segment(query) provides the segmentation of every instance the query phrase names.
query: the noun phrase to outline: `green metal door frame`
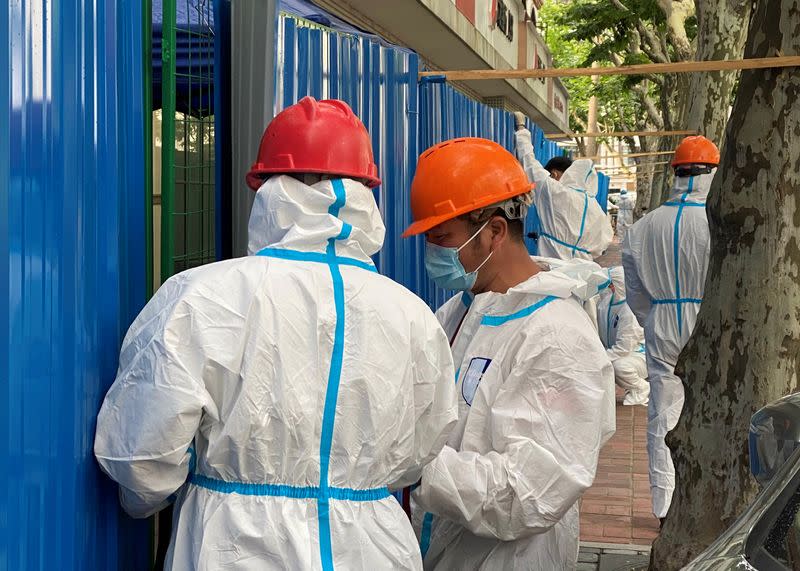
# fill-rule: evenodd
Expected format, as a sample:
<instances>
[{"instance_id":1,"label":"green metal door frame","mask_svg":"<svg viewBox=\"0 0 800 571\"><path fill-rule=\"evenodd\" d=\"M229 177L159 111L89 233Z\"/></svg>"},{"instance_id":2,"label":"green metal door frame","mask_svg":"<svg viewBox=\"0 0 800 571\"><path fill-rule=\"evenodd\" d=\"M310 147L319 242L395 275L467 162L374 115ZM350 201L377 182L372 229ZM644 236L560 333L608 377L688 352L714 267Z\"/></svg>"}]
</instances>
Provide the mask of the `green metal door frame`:
<instances>
[{"instance_id":1,"label":"green metal door frame","mask_svg":"<svg viewBox=\"0 0 800 571\"><path fill-rule=\"evenodd\" d=\"M162 158L161 181L161 284L174 275L174 200L175 178L174 166L175 148L176 81L176 62L175 58L176 44L176 0L163 0L162 31Z\"/></svg>"}]
</instances>

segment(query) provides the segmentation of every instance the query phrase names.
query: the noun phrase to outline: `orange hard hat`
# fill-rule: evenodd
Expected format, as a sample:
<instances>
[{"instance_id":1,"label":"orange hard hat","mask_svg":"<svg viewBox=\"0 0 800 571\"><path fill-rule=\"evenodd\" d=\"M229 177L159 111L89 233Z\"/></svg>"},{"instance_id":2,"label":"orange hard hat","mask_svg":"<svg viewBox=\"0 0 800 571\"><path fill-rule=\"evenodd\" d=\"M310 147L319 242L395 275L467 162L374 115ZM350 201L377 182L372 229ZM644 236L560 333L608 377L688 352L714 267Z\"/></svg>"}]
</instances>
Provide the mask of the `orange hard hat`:
<instances>
[{"instance_id":1,"label":"orange hard hat","mask_svg":"<svg viewBox=\"0 0 800 571\"><path fill-rule=\"evenodd\" d=\"M459 138L440 143L426 150L419 158L415 175L411 186L410 199L413 221L402 237L414 236L425 232L446 221L478 209L530 192L534 185L530 183L521 165L511 153L495 142L480 138Z\"/></svg>"},{"instance_id":2,"label":"orange hard hat","mask_svg":"<svg viewBox=\"0 0 800 571\"><path fill-rule=\"evenodd\" d=\"M708 139L703 136L690 136L683 139L676 149L672 163L672 167L676 167L681 165L696 164L719 165L720 159L720 152L716 145Z\"/></svg>"}]
</instances>

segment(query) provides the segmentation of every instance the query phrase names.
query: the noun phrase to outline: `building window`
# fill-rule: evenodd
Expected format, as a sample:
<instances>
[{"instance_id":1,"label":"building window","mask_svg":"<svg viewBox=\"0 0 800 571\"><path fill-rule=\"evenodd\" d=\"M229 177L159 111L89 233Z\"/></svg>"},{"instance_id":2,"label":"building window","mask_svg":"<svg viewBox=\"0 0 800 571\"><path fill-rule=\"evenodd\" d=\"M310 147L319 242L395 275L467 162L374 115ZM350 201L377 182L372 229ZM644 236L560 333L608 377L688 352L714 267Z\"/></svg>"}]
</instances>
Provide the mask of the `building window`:
<instances>
[{"instance_id":1,"label":"building window","mask_svg":"<svg viewBox=\"0 0 800 571\"><path fill-rule=\"evenodd\" d=\"M545 69L545 67L543 63L541 58L537 55L536 60L536 69ZM539 81L543 84L545 84L545 78L538 78L538 82Z\"/></svg>"},{"instance_id":2,"label":"building window","mask_svg":"<svg viewBox=\"0 0 800 571\"><path fill-rule=\"evenodd\" d=\"M514 33L514 18L507 6L502 0L497 0L497 7L495 23L497 27L505 36L509 41L513 41Z\"/></svg>"}]
</instances>

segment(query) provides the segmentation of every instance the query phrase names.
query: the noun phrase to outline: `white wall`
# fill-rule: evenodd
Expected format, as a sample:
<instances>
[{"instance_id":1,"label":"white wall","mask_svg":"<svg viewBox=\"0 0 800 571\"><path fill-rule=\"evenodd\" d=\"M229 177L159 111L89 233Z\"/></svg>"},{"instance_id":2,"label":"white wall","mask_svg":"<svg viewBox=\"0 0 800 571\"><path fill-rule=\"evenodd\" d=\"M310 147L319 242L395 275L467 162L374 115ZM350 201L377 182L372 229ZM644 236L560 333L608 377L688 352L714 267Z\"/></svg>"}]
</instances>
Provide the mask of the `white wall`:
<instances>
[{"instance_id":1,"label":"white wall","mask_svg":"<svg viewBox=\"0 0 800 571\"><path fill-rule=\"evenodd\" d=\"M514 34L513 41L509 41L503 32L496 27L491 19L491 0L476 0L476 30L491 43L494 48L512 68L518 67L518 24L524 16L522 5L519 0L498 0L498 2L504 2L514 18Z\"/></svg>"}]
</instances>

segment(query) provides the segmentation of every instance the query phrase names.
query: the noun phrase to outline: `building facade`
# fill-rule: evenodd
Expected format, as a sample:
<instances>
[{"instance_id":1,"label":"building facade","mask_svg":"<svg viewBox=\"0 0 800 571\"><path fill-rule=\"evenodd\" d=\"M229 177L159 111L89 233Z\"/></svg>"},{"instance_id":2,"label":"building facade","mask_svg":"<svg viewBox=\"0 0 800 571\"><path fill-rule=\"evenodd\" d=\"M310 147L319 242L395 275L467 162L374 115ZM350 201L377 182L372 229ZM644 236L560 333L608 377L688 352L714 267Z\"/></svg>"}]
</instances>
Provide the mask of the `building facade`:
<instances>
[{"instance_id":1,"label":"building facade","mask_svg":"<svg viewBox=\"0 0 800 571\"><path fill-rule=\"evenodd\" d=\"M552 58L543 38L536 28L536 14L542 0L314 0L317 4L345 20L398 44L406 46L418 53L424 65L431 70L523 69L552 67ZM568 92L558 78L520 80L488 80L460 82L456 84L461 90L486 103L510 111L522 111L547 132L564 132L568 130Z\"/></svg>"}]
</instances>

